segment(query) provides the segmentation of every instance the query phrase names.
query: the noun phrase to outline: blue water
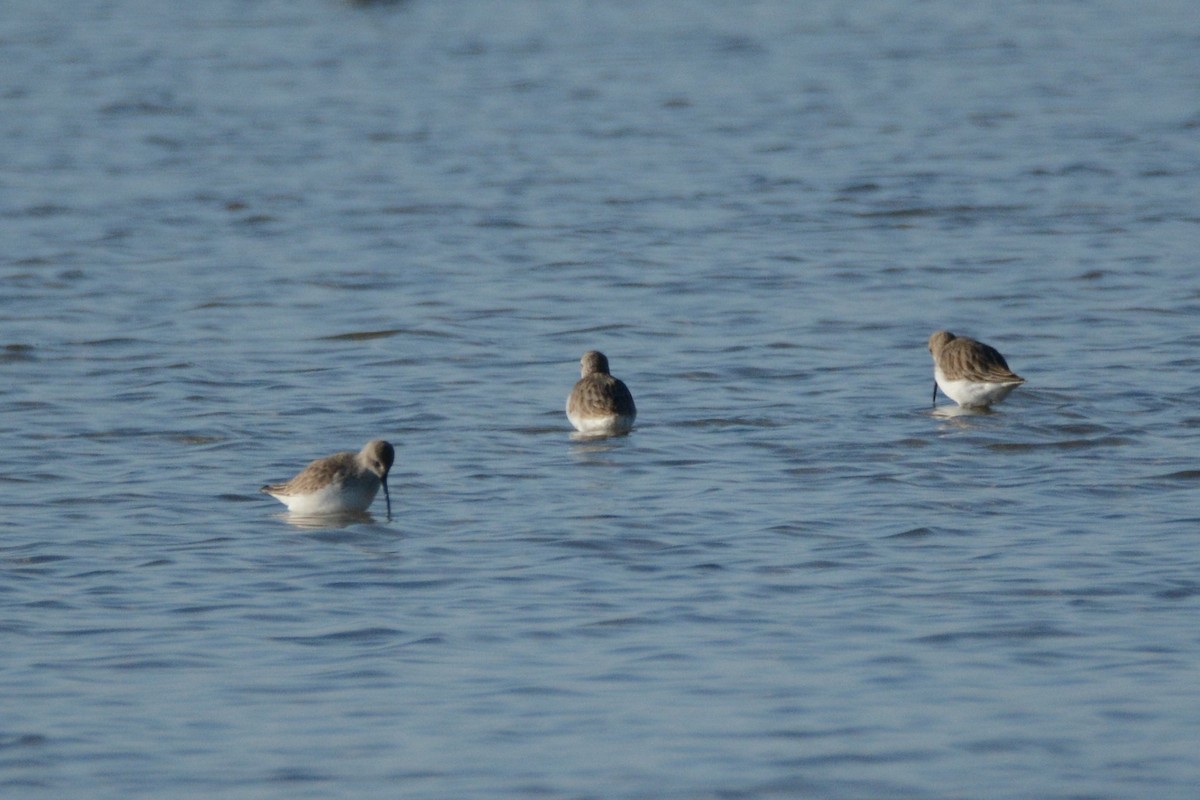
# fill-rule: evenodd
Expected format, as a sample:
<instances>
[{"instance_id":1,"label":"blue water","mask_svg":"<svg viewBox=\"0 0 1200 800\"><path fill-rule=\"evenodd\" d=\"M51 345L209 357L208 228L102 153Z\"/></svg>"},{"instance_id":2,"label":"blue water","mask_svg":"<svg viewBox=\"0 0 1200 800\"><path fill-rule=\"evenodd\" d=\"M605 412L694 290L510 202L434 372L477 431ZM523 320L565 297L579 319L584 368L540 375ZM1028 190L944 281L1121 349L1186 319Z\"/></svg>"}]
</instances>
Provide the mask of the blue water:
<instances>
[{"instance_id":1,"label":"blue water","mask_svg":"<svg viewBox=\"0 0 1200 800\"><path fill-rule=\"evenodd\" d=\"M186 2L8 2L0 19L0 794L20 797L695 798L1193 798L1200 780L1199 370L1200 19L1191 3L713 2ZM377 436L399 447L391 480L394 517L301 526L256 487ZM932 412L928 334L941 327L993 343L1028 382L987 416ZM637 398L640 425L628 438L573 441L562 407L583 350L601 349Z\"/></svg>"}]
</instances>

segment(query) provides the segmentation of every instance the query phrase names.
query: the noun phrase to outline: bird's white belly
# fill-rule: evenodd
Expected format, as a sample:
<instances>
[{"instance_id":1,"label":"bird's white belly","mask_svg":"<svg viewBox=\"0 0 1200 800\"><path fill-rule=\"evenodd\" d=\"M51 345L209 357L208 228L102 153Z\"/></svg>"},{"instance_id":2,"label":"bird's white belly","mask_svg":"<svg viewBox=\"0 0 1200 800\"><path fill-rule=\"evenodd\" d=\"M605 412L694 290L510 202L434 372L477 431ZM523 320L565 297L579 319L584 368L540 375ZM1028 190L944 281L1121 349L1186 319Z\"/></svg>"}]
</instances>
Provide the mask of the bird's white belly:
<instances>
[{"instance_id":1,"label":"bird's white belly","mask_svg":"<svg viewBox=\"0 0 1200 800\"><path fill-rule=\"evenodd\" d=\"M371 504L377 494L378 486L373 487L364 482L349 481L339 484L331 484L309 493L298 495L282 495L276 497L286 504L290 512L301 514L330 514L365 511Z\"/></svg>"},{"instance_id":2,"label":"bird's white belly","mask_svg":"<svg viewBox=\"0 0 1200 800\"><path fill-rule=\"evenodd\" d=\"M945 395L953 400L962 407L971 408L985 407L1001 401L1019 384L1015 383L1006 383L971 381L963 379L955 380L947 380L939 369L935 377L939 387Z\"/></svg>"},{"instance_id":3,"label":"bird's white belly","mask_svg":"<svg viewBox=\"0 0 1200 800\"><path fill-rule=\"evenodd\" d=\"M599 416L568 413L569 421L580 432L586 434L617 434L626 433L632 429L635 417L615 414Z\"/></svg>"}]
</instances>

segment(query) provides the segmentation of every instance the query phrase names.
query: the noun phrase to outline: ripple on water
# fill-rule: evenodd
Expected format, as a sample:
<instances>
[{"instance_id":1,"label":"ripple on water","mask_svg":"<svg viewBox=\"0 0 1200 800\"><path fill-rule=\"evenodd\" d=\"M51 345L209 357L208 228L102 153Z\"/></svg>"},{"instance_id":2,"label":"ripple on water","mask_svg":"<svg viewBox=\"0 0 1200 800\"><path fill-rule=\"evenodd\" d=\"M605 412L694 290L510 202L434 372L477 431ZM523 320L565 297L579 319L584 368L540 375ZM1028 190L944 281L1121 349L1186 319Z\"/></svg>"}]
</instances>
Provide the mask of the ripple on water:
<instances>
[{"instance_id":1,"label":"ripple on water","mask_svg":"<svg viewBox=\"0 0 1200 800\"><path fill-rule=\"evenodd\" d=\"M758 3L747 11L680 14L670 3L514 5L480 3L197 4L134 18L84 0L0 17L5 48L5 267L0 269L0 483L6 490L0 569L1 688L11 697L0 732L0 787L57 796L264 793L286 788L358 797L919 797L1188 796L1194 789L1198 584L1194 378L1196 117L1194 107L1194 43L1171 5L1042 4L1036 18L955 7ZM377 435L398 443L392 518L288 519L257 487L305 455L355 447ZM988 415L929 405L928 333L944 326L998 343L1029 382ZM561 409L584 350L604 349L638 398L640 426L624 439L576 442Z\"/></svg>"}]
</instances>

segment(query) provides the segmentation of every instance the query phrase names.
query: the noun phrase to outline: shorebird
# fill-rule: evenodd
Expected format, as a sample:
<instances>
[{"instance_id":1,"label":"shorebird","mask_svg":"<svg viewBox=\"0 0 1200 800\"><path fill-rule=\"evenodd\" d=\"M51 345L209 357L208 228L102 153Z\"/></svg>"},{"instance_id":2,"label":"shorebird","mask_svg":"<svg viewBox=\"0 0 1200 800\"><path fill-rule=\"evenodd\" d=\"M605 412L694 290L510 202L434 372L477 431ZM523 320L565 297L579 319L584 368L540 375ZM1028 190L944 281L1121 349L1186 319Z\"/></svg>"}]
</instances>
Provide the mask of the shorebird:
<instances>
[{"instance_id":1,"label":"shorebird","mask_svg":"<svg viewBox=\"0 0 1200 800\"><path fill-rule=\"evenodd\" d=\"M1025 379L1011 371L1003 356L993 347L967 337L958 337L947 331L937 331L931 335L928 346L935 365L934 376L933 401L936 405L937 388L963 408L985 408L1002 400Z\"/></svg>"},{"instance_id":2,"label":"shorebird","mask_svg":"<svg viewBox=\"0 0 1200 800\"><path fill-rule=\"evenodd\" d=\"M624 383L610 374L607 357L599 351L588 351L580 358L581 378L574 386L567 400L566 413L572 425L581 433L587 435L617 435L630 432L636 417L636 408L632 395Z\"/></svg>"},{"instance_id":3,"label":"shorebird","mask_svg":"<svg viewBox=\"0 0 1200 800\"><path fill-rule=\"evenodd\" d=\"M387 503L387 511L389 520L391 515L387 478L394 461L394 447L384 440L371 440L357 454L351 451L341 452L314 461L285 483L262 486L260 491L274 497L284 503L291 512L304 515L319 515L366 511L382 485Z\"/></svg>"}]
</instances>

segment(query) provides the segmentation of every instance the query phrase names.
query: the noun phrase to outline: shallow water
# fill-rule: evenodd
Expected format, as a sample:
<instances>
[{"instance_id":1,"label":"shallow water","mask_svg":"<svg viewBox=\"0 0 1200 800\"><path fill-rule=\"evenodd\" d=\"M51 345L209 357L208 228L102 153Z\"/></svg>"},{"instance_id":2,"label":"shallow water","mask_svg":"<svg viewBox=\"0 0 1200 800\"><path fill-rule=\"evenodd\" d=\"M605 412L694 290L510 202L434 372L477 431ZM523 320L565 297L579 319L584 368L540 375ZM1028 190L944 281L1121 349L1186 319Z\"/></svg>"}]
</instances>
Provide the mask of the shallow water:
<instances>
[{"instance_id":1,"label":"shallow water","mask_svg":"<svg viewBox=\"0 0 1200 800\"><path fill-rule=\"evenodd\" d=\"M0 787L6 797L912 797L1191 797L1200 779L1193 739L1200 716L1196 377L1200 42L1191 5L874 3L549 4L272 2L170 6L130 1L18 5L0 18L0 232L0 483L7 512L0 521ZM378 436L399 446L391 481L394 516L312 527L294 524L257 486ZM928 334L941 327L995 344L1027 382L991 415L932 411ZM637 398L640 425L628 438L573 441L562 408L582 351L601 348Z\"/></svg>"}]
</instances>

